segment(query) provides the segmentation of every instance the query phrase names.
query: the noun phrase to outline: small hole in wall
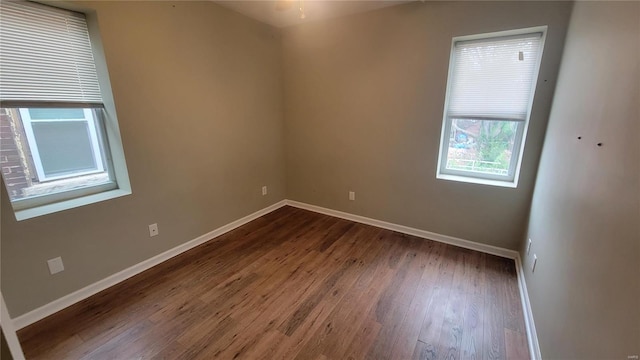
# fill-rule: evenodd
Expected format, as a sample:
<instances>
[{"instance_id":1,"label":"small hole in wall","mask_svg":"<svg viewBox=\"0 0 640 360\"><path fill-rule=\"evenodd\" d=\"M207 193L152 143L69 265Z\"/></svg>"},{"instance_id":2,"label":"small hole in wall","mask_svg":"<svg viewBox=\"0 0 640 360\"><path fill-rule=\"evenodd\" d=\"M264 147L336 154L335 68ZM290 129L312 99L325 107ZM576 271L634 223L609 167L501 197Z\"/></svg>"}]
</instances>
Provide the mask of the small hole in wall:
<instances>
[{"instance_id":1,"label":"small hole in wall","mask_svg":"<svg viewBox=\"0 0 640 360\"><path fill-rule=\"evenodd\" d=\"M583 138L580 136L578 136L577 139L579 139L579 140Z\"/></svg>"},{"instance_id":2,"label":"small hole in wall","mask_svg":"<svg viewBox=\"0 0 640 360\"><path fill-rule=\"evenodd\" d=\"M600 146L598 147L602 146L602 143L598 143L597 146Z\"/></svg>"}]
</instances>

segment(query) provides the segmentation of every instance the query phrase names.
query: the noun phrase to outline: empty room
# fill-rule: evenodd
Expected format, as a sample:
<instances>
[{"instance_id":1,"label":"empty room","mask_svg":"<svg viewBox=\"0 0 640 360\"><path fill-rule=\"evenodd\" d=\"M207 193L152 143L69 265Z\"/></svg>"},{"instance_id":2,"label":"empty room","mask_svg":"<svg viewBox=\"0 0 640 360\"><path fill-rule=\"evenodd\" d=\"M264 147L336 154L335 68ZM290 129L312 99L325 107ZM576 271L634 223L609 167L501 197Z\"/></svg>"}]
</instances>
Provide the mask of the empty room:
<instances>
[{"instance_id":1,"label":"empty room","mask_svg":"<svg viewBox=\"0 0 640 360\"><path fill-rule=\"evenodd\" d=\"M639 359L640 345L640 1L360 1L284 0L262 1L0 1L0 239L2 359Z\"/></svg>"}]
</instances>

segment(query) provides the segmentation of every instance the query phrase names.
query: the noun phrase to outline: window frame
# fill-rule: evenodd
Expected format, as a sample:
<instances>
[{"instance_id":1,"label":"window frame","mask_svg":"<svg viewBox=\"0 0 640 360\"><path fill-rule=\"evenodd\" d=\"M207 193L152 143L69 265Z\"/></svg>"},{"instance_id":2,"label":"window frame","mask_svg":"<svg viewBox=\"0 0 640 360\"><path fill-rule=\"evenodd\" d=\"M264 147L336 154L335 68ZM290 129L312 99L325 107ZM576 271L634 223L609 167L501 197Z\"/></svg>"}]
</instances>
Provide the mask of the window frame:
<instances>
[{"instance_id":1,"label":"window frame","mask_svg":"<svg viewBox=\"0 0 640 360\"><path fill-rule=\"evenodd\" d=\"M30 110L35 108L18 108L21 118L28 144L31 151L36 172L41 183L44 182L64 179L72 177L87 175L103 172L110 169L104 166L103 151L99 137L96 114L94 110L90 108L81 108L84 118L52 119L33 119L30 114ZM57 175L46 175L43 163L41 158L39 146L37 142L33 127L33 123L54 123L56 122L86 122L88 130L88 135L91 145L91 150L96 167L95 169Z\"/></svg>"},{"instance_id":2,"label":"window frame","mask_svg":"<svg viewBox=\"0 0 640 360\"><path fill-rule=\"evenodd\" d=\"M437 179L447 180L495 186L517 188L530 117L535 96L543 55L548 26L537 26L526 28L487 33L452 37L445 99L436 174ZM488 117L477 115L454 116L449 114L449 108L451 96L451 91L455 69L455 52L457 43L473 41L504 39L524 37L534 34L540 34L540 50L537 55L536 65L531 86L531 92L527 106L527 112L524 120L497 116ZM515 134L511 159L507 175L492 174L451 169L447 169L448 155L452 122L457 119L462 119L488 121L507 121L517 123L517 130Z\"/></svg>"},{"instance_id":3,"label":"window frame","mask_svg":"<svg viewBox=\"0 0 640 360\"><path fill-rule=\"evenodd\" d=\"M82 13L85 19L102 99L102 103L54 103L27 101L23 102L5 101L1 103L3 108L71 107L92 108L96 123L96 131L101 132L101 136L97 136L104 150L102 156L109 175L109 181L105 183L62 192L16 200L11 202L16 220L20 221L108 200L132 194L131 187L112 89L97 18L96 10L72 3L42 0L35 2L43 5L74 12Z\"/></svg>"}]
</instances>

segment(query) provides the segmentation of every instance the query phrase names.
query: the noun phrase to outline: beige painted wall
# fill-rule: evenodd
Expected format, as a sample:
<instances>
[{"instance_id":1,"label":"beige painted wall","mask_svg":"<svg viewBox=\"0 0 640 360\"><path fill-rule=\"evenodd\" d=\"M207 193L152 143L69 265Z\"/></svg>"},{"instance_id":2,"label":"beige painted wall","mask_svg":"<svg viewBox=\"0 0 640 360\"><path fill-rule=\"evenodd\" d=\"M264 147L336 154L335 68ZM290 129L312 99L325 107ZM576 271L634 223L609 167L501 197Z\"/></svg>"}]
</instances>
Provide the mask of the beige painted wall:
<instances>
[{"instance_id":1,"label":"beige painted wall","mask_svg":"<svg viewBox=\"0 0 640 360\"><path fill-rule=\"evenodd\" d=\"M285 198L284 163L282 131L281 50L279 33L271 28L208 2L89 2L83 5L96 9L112 85L133 193L128 196L19 222L15 220L2 185L1 251L2 291L12 316L17 316ZM54 276L49 275L46 260L62 255L66 271ZM147 224L159 223L160 235L151 239L148 234ZM261 185L269 185L269 196L261 196Z\"/></svg>"},{"instance_id":2,"label":"beige painted wall","mask_svg":"<svg viewBox=\"0 0 640 360\"><path fill-rule=\"evenodd\" d=\"M640 216L640 3L577 2L571 20L533 199L529 230L533 242L531 254L523 254L527 285L543 358L566 359L625 359L629 356L640 355ZM530 269L533 252L539 257L534 274Z\"/></svg>"},{"instance_id":3,"label":"beige painted wall","mask_svg":"<svg viewBox=\"0 0 640 360\"><path fill-rule=\"evenodd\" d=\"M287 198L295 200L491 245L516 249L523 237L540 152L571 7L569 2L415 2L360 15L288 28L283 33L284 88L285 92L285 133L287 168ZM549 26L518 189L514 189L439 180L435 177L452 37L536 26ZM356 191L356 201L348 201L348 190Z\"/></svg>"}]
</instances>

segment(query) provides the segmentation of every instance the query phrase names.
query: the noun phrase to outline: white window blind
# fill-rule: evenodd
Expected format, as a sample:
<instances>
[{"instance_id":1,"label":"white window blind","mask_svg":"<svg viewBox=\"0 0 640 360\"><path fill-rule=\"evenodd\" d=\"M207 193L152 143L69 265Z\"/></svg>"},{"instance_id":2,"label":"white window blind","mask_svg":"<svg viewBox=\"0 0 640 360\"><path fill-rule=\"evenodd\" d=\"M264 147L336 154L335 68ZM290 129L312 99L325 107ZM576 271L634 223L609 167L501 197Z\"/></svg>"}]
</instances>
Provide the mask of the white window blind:
<instances>
[{"instance_id":1,"label":"white window blind","mask_svg":"<svg viewBox=\"0 0 640 360\"><path fill-rule=\"evenodd\" d=\"M0 6L0 54L0 100L4 102L33 102L93 104L102 104L102 99L85 18L83 14L39 4L22 1L1 1Z\"/></svg>"},{"instance_id":2,"label":"white window blind","mask_svg":"<svg viewBox=\"0 0 640 360\"><path fill-rule=\"evenodd\" d=\"M498 119L525 121L527 116L536 73L542 41L542 32L517 36L504 37L467 41L459 41L454 43L453 64L453 72L450 77L451 84L448 113L449 118Z\"/></svg>"}]
</instances>

